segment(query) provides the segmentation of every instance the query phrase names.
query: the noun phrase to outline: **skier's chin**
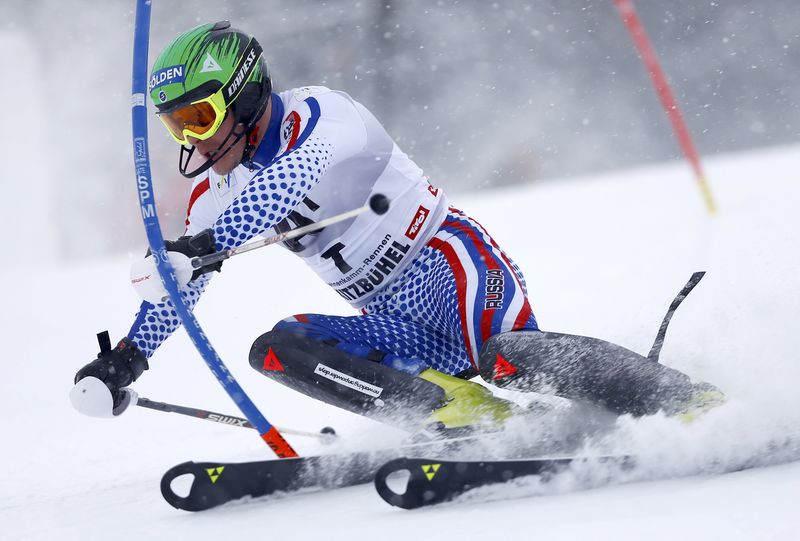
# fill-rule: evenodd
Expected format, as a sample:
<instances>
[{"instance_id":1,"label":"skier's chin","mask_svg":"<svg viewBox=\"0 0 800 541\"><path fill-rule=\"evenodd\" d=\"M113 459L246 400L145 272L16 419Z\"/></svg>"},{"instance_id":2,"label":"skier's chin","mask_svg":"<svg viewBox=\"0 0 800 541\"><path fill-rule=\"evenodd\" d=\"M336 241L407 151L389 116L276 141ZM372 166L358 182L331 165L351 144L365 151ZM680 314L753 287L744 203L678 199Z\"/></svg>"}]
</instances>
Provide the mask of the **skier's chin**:
<instances>
[{"instance_id":1,"label":"skier's chin","mask_svg":"<svg viewBox=\"0 0 800 541\"><path fill-rule=\"evenodd\" d=\"M244 149L244 145L242 141L238 141L223 150L218 149L207 154L203 154L204 159L209 159L218 158L211 168L216 174L223 175L227 175L241 163L243 153Z\"/></svg>"},{"instance_id":2,"label":"skier's chin","mask_svg":"<svg viewBox=\"0 0 800 541\"><path fill-rule=\"evenodd\" d=\"M239 164L235 163L228 163L227 164L228 160L223 159L216 163L212 165L211 169L218 175L227 175Z\"/></svg>"},{"instance_id":3,"label":"skier's chin","mask_svg":"<svg viewBox=\"0 0 800 541\"><path fill-rule=\"evenodd\" d=\"M237 148L232 148L227 152L223 153L218 160L212 165L211 169L218 175L227 175L241 163L241 157L237 157Z\"/></svg>"}]
</instances>

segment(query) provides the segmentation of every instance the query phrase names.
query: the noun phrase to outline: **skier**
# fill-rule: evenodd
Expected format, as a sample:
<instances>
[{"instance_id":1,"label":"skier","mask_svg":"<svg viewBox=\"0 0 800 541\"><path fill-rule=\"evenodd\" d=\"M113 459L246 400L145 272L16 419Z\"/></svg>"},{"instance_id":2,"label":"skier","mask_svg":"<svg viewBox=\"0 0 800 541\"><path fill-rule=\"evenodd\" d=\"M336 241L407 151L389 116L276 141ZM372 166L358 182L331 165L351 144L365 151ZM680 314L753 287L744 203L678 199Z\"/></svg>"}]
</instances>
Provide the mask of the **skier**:
<instances>
[{"instance_id":1,"label":"skier","mask_svg":"<svg viewBox=\"0 0 800 541\"><path fill-rule=\"evenodd\" d=\"M529 302L522 273L480 224L451 205L443 191L429 184L418 166L400 150L373 115L347 94L322 87L304 87L275 94L261 47L255 39L224 21L195 27L174 39L154 62L148 89L161 121L181 147L179 172L194 180L188 203L185 236L166 242L167 249L193 257L234 248L257 236L286 231L362 205L374 194L385 194L392 203L384 214L369 213L285 243L361 314L349 317L303 314L287 317L253 342L250 365L265 375L304 394L357 413L405 427L453 431L495 428L519 411L517 407L470 379L478 375L495 386L528 391L547 389L563 397L593 401L619 414L689 414L720 402L723 394L707 383L693 384L686 375L603 340L540 331ZM180 324L171 303L143 303L127 336L114 349L106 348L76 374L75 383L91 376L102 381L111 393L114 415L127 409L130 395L123 390L142 375L156 349ZM180 294L192 309L220 263L197 270Z\"/></svg>"}]
</instances>

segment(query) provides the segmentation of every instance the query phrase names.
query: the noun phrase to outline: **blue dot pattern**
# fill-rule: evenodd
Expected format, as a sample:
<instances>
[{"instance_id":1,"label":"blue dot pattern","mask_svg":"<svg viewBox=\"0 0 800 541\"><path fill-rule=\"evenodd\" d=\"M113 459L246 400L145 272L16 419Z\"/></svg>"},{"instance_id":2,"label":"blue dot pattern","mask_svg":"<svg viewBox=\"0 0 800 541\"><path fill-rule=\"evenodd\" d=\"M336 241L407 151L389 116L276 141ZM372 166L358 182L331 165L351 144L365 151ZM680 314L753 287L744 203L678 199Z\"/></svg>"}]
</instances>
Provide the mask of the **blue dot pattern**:
<instances>
[{"instance_id":1,"label":"blue dot pattern","mask_svg":"<svg viewBox=\"0 0 800 541\"><path fill-rule=\"evenodd\" d=\"M332 146L321 138L309 137L302 145L280 156L269 166L256 173L242 192L223 213L212 227L213 228L217 252L234 248L263 233L286 218L319 182L333 159ZM148 358L180 325L180 320L171 302L155 305L143 302L128 336ZM193 309L211 276L206 274L193 281L181 292L184 302Z\"/></svg>"},{"instance_id":2,"label":"blue dot pattern","mask_svg":"<svg viewBox=\"0 0 800 541\"><path fill-rule=\"evenodd\" d=\"M182 324L170 300L162 304L154 305L148 302L143 302L128 336L145 356L149 358L162 342ZM192 281L181 289L181 299L192 311L210 279L211 274L205 274Z\"/></svg>"},{"instance_id":3,"label":"blue dot pattern","mask_svg":"<svg viewBox=\"0 0 800 541\"><path fill-rule=\"evenodd\" d=\"M295 207L302 202L314 186L316 186L333 159L332 146L320 138L309 138L302 145L278 158L269 166L258 172L250 181L243 191L223 213L213 226L217 252L234 248L263 233L286 218Z\"/></svg>"}]
</instances>

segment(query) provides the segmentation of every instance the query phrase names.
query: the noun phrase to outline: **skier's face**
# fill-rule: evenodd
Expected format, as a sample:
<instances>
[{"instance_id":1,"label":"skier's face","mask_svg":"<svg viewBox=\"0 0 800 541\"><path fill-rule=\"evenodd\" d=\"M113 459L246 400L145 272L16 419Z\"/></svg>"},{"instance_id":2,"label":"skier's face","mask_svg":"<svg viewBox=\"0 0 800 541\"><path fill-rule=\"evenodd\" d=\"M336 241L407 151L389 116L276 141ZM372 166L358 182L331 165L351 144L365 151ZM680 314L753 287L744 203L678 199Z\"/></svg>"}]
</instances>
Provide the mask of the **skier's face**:
<instances>
[{"instance_id":1,"label":"skier's face","mask_svg":"<svg viewBox=\"0 0 800 541\"><path fill-rule=\"evenodd\" d=\"M196 151L202 155L203 161L222 155L212 168L215 173L222 175L230 173L241 161L246 143L245 136L233 143L235 136L228 138L234 127L235 120L233 114L229 111L216 133L210 138L203 140L199 140L190 136L186 138L190 144L196 147ZM241 124L236 127L238 132L245 128Z\"/></svg>"}]
</instances>

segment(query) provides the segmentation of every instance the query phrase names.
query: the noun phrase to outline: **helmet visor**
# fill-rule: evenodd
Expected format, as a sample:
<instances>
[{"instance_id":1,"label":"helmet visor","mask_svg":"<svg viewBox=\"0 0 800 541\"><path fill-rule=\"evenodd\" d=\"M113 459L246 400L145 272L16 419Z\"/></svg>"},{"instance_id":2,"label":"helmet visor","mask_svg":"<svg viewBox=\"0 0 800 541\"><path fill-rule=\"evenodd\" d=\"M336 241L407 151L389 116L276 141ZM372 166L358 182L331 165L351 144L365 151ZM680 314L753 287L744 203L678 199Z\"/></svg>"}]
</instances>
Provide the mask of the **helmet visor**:
<instances>
[{"instance_id":1,"label":"helmet visor","mask_svg":"<svg viewBox=\"0 0 800 541\"><path fill-rule=\"evenodd\" d=\"M181 144L188 144L187 137L192 137L203 141L213 136L219 128L225 118L224 109L216 103L218 96L215 94L208 97L172 111L157 114L174 139Z\"/></svg>"}]
</instances>

